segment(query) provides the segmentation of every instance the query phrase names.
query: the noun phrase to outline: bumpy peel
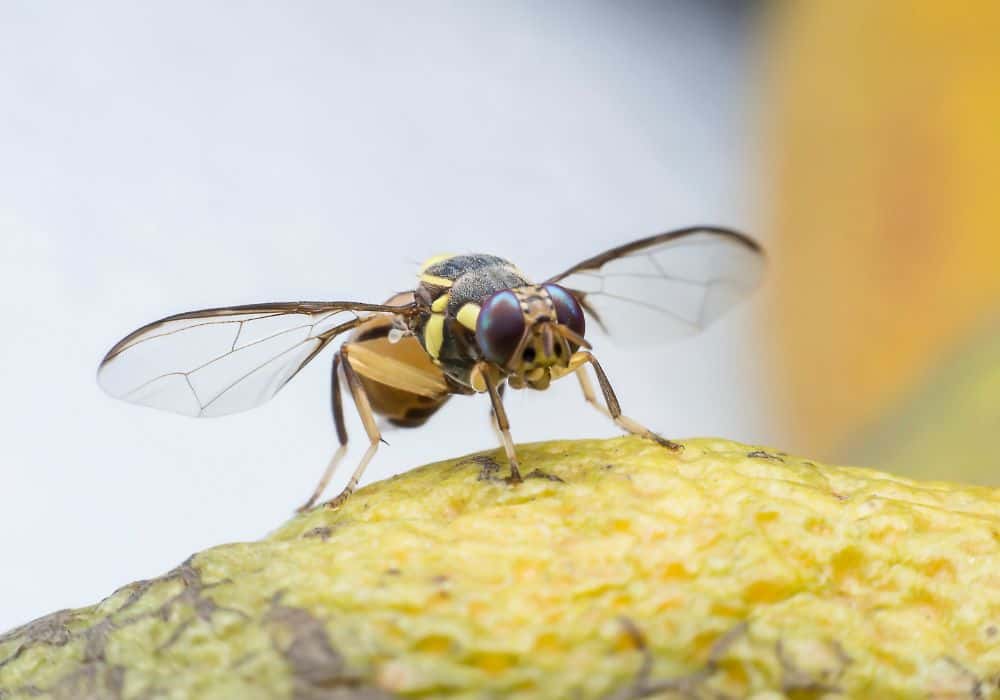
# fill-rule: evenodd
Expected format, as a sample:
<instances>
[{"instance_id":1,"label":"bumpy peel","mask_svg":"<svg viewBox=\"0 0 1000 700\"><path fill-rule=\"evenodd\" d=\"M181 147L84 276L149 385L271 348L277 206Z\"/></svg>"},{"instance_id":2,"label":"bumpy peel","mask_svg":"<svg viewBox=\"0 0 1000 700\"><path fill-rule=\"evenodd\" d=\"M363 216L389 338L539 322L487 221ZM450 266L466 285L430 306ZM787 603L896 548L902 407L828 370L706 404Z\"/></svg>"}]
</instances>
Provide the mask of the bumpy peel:
<instances>
[{"instance_id":1,"label":"bumpy peel","mask_svg":"<svg viewBox=\"0 0 1000 700\"><path fill-rule=\"evenodd\" d=\"M304 699L492 698L796 697L1000 697L1000 492L990 488L916 482L865 469L829 467L780 453L715 439L688 440L679 455L641 439L629 437L604 441L555 442L518 447L527 471L538 471L521 485L506 484L501 455L492 452L426 466L361 490L340 510L318 509L295 518L263 541L224 545L200 553L157 579L128 584L92 608L54 613L0 637L0 698L289 698Z\"/></svg>"}]
</instances>

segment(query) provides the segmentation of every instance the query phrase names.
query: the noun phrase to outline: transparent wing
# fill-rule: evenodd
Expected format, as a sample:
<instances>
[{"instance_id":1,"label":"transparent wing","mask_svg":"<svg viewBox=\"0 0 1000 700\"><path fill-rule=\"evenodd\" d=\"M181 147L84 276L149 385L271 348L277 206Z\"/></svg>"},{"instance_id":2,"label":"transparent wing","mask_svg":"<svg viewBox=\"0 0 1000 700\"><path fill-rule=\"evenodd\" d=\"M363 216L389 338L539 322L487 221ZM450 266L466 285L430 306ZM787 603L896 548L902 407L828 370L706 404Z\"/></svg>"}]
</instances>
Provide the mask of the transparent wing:
<instances>
[{"instance_id":1,"label":"transparent wing","mask_svg":"<svg viewBox=\"0 0 1000 700\"><path fill-rule=\"evenodd\" d=\"M219 416L243 411L266 402L337 335L358 325L374 312L405 313L413 307L363 304L350 302L289 302L210 309L174 315L142 327L124 338L107 353L98 370L98 383L110 395L130 402L191 416Z\"/></svg>"},{"instance_id":2,"label":"transparent wing","mask_svg":"<svg viewBox=\"0 0 1000 700\"><path fill-rule=\"evenodd\" d=\"M710 227L694 227L648 237L605 252L582 262L546 281L557 283L572 291L586 311L606 333L627 343L650 344L679 338L699 332L752 292L761 280L765 259L762 249L753 239L732 230Z\"/></svg>"}]
</instances>

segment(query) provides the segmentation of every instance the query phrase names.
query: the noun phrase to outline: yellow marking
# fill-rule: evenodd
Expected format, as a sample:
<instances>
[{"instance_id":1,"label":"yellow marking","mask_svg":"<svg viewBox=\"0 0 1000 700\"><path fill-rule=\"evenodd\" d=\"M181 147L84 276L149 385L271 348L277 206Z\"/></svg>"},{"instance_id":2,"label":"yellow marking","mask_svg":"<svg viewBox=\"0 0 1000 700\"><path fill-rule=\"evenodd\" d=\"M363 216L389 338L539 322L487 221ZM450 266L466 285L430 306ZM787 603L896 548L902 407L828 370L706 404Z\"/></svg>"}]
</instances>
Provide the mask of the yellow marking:
<instances>
[{"instance_id":1,"label":"yellow marking","mask_svg":"<svg viewBox=\"0 0 1000 700\"><path fill-rule=\"evenodd\" d=\"M420 268L420 272L422 273L432 266L438 263L453 257L453 254L441 254L429 258L422 264Z\"/></svg>"},{"instance_id":2,"label":"yellow marking","mask_svg":"<svg viewBox=\"0 0 1000 700\"><path fill-rule=\"evenodd\" d=\"M561 378L569 374L573 371L568 368L557 366L553 366L551 369L551 378L554 380Z\"/></svg>"},{"instance_id":3,"label":"yellow marking","mask_svg":"<svg viewBox=\"0 0 1000 700\"><path fill-rule=\"evenodd\" d=\"M471 386L476 392L481 393L486 392L488 388L485 379L479 366L475 366L470 373L469 381Z\"/></svg>"},{"instance_id":4,"label":"yellow marking","mask_svg":"<svg viewBox=\"0 0 1000 700\"><path fill-rule=\"evenodd\" d=\"M424 330L424 342L426 350L433 358L437 359L443 342L444 321L445 317L441 314L432 314L426 324Z\"/></svg>"},{"instance_id":5,"label":"yellow marking","mask_svg":"<svg viewBox=\"0 0 1000 700\"><path fill-rule=\"evenodd\" d=\"M541 367L536 367L525 375L527 380L534 382L540 380L544 376L545 372L545 368Z\"/></svg>"},{"instance_id":6,"label":"yellow marking","mask_svg":"<svg viewBox=\"0 0 1000 700\"><path fill-rule=\"evenodd\" d=\"M448 303L449 299L449 293L444 293L434 300L431 306L431 310L436 313L443 313Z\"/></svg>"},{"instance_id":7,"label":"yellow marking","mask_svg":"<svg viewBox=\"0 0 1000 700\"><path fill-rule=\"evenodd\" d=\"M428 274L421 274L419 279L423 282L430 285L435 286L448 288L452 286L453 282L452 280L446 278Z\"/></svg>"},{"instance_id":8,"label":"yellow marking","mask_svg":"<svg viewBox=\"0 0 1000 700\"><path fill-rule=\"evenodd\" d=\"M480 306L472 302L464 304L458 312L456 317L460 324L472 331L476 330L477 321L480 310Z\"/></svg>"},{"instance_id":9,"label":"yellow marking","mask_svg":"<svg viewBox=\"0 0 1000 700\"><path fill-rule=\"evenodd\" d=\"M503 380L500 373L493 365L477 364L472 369L470 373L469 380L470 386L476 391L481 393L489 390L486 378L487 373L496 386ZM513 374L507 381L514 380Z\"/></svg>"},{"instance_id":10,"label":"yellow marking","mask_svg":"<svg viewBox=\"0 0 1000 700\"><path fill-rule=\"evenodd\" d=\"M573 372L578 368L587 363L589 355L588 353L578 351L572 355L567 367L553 366L551 369L551 376L553 380L558 379Z\"/></svg>"}]
</instances>

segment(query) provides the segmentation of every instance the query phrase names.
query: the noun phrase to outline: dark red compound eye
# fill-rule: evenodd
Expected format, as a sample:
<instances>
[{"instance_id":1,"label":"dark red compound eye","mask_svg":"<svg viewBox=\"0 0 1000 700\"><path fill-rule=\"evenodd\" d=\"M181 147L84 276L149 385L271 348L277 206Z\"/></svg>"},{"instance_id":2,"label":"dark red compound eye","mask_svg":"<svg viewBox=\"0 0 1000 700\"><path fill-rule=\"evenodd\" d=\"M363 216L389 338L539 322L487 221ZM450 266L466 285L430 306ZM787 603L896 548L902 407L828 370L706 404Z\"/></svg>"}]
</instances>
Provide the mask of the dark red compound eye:
<instances>
[{"instance_id":1,"label":"dark red compound eye","mask_svg":"<svg viewBox=\"0 0 1000 700\"><path fill-rule=\"evenodd\" d=\"M486 359L498 365L506 365L517 347L525 331L525 323L519 300L511 290L502 290L493 294L484 302L478 315L476 326L476 340Z\"/></svg>"},{"instance_id":2,"label":"dark red compound eye","mask_svg":"<svg viewBox=\"0 0 1000 700\"><path fill-rule=\"evenodd\" d=\"M546 284L542 286L549 295L555 307L558 322L570 329L580 336L584 336L586 327L584 313L576 298L566 289L556 284Z\"/></svg>"}]
</instances>

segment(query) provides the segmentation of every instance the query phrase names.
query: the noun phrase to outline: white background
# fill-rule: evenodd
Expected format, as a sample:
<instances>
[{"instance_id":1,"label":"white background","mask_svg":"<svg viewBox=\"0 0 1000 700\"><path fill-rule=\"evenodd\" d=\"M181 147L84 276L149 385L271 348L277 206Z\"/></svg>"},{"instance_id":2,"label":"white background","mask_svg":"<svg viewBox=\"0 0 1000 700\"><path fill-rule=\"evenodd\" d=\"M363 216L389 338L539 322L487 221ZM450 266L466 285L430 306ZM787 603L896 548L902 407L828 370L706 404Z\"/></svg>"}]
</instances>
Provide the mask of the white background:
<instances>
[{"instance_id":1,"label":"white background","mask_svg":"<svg viewBox=\"0 0 1000 700\"><path fill-rule=\"evenodd\" d=\"M119 403L100 393L93 375L109 345L140 324L184 309L262 301L347 298L377 302L413 284L417 263L434 253L480 251L504 255L538 279L626 240L697 222L753 229L747 18L722 2L421 2L337 3L322 2L221 4L9 1L0 4L0 259L3 313L0 420L0 631L53 610L93 603L123 583L164 572L196 550L227 541L258 538L283 521L310 491L336 444L328 407L329 355L321 356L270 404L236 417L194 420ZM752 407L756 361L745 307L701 337L654 351L626 352L595 336L595 347L629 414L670 436L714 435L767 443L766 423ZM365 477L365 483L428 461L494 447L485 398L456 398L421 431L393 431ZM615 427L580 401L575 381L541 393L512 392L508 407L517 441L615 435ZM347 460L350 467L364 449L359 438ZM364 437L352 414L351 434Z\"/></svg>"}]
</instances>

